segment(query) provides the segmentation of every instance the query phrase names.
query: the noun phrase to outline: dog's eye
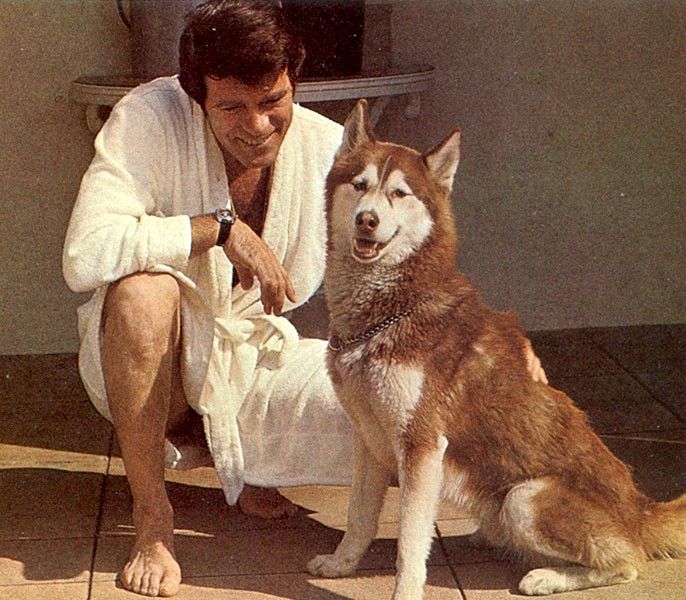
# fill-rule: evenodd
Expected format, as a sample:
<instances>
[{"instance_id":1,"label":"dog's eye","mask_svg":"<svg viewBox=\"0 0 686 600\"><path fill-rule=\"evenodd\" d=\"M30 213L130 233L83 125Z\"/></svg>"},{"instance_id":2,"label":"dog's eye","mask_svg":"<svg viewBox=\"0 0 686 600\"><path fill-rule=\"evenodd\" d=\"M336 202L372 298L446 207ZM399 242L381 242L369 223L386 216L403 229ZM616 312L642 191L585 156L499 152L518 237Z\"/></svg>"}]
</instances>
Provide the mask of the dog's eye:
<instances>
[{"instance_id":1,"label":"dog's eye","mask_svg":"<svg viewBox=\"0 0 686 600\"><path fill-rule=\"evenodd\" d=\"M403 198L405 197L409 194L403 190L399 189L395 189L391 194L392 197L397 198Z\"/></svg>"},{"instance_id":2,"label":"dog's eye","mask_svg":"<svg viewBox=\"0 0 686 600\"><path fill-rule=\"evenodd\" d=\"M364 180L359 180L357 181L353 181L352 184L354 189L359 192L363 192L367 190L367 182Z\"/></svg>"}]
</instances>

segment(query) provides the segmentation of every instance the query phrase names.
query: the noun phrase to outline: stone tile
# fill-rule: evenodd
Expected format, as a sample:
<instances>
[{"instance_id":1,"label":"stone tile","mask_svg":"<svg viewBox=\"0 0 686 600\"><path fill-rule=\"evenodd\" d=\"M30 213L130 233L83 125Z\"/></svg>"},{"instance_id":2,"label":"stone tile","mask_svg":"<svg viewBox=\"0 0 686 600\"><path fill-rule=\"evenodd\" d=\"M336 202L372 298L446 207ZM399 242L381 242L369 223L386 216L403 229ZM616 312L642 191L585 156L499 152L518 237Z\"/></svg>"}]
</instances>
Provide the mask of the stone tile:
<instances>
[{"instance_id":1,"label":"stone tile","mask_svg":"<svg viewBox=\"0 0 686 600\"><path fill-rule=\"evenodd\" d=\"M109 460L107 456L103 455L86 454L74 452L14 444L8 444L0 443L0 468L50 469L50 468L73 471L100 473L105 474Z\"/></svg>"},{"instance_id":2,"label":"stone tile","mask_svg":"<svg viewBox=\"0 0 686 600\"><path fill-rule=\"evenodd\" d=\"M281 492L294 503L302 507L308 513L310 518L329 527L333 527L344 530L347 522L347 517L350 494L350 488L345 486L301 486L303 487L281 489ZM397 523L399 516L399 488L392 486L387 491L381 513L379 523ZM468 513L450 504L446 503L441 505L438 515L438 519L450 519L466 517Z\"/></svg>"},{"instance_id":3,"label":"stone tile","mask_svg":"<svg viewBox=\"0 0 686 600\"><path fill-rule=\"evenodd\" d=\"M534 351L539 358L550 382L553 386L557 387L559 378L573 376L587 376L615 374L623 371L622 367L580 332L575 331L565 335L557 336L550 332L546 335L540 334L533 336L532 342Z\"/></svg>"},{"instance_id":4,"label":"stone tile","mask_svg":"<svg viewBox=\"0 0 686 600\"><path fill-rule=\"evenodd\" d=\"M682 370L676 371L667 370L656 373L635 373L634 376L644 384L655 396L664 405L686 422L686 371Z\"/></svg>"},{"instance_id":5,"label":"stone tile","mask_svg":"<svg viewBox=\"0 0 686 600\"><path fill-rule=\"evenodd\" d=\"M203 468L190 471L166 471L167 482L166 486L168 495L175 511L175 532L186 534L212 534L225 531L241 531L267 529L272 530L279 529L308 528L319 527L318 523L309 518L310 511L303 508L294 517L270 521L245 515L236 507L228 507L221 489L212 486L217 478L213 468ZM125 477L109 474L106 480L100 529L100 533L129 533L133 531L131 515L132 505L128 484Z\"/></svg>"},{"instance_id":6,"label":"stone tile","mask_svg":"<svg viewBox=\"0 0 686 600\"><path fill-rule=\"evenodd\" d=\"M535 348L539 345L560 345L569 343L580 344L589 344L591 341L587 333L588 329L578 328L573 329L543 330L526 331L525 333Z\"/></svg>"},{"instance_id":7,"label":"stone tile","mask_svg":"<svg viewBox=\"0 0 686 600\"><path fill-rule=\"evenodd\" d=\"M666 370L683 371L686 366L686 326L680 325L654 325L650 326L615 327L611 328L593 328L587 330L588 336L615 360L632 372L639 372L646 373Z\"/></svg>"},{"instance_id":8,"label":"stone tile","mask_svg":"<svg viewBox=\"0 0 686 600\"><path fill-rule=\"evenodd\" d=\"M459 538L465 540L479 528L478 520L470 517L471 518L447 519L439 519L436 521L436 525L441 536L445 539L451 537Z\"/></svg>"},{"instance_id":9,"label":"stone tile","mask_svg":"<svg viewBox=\"0 0 686 600\"><path fill-rule=\"evenodd\" d=\"M53 539L51 540L0 540L0 591L5 586L21 585L31 583L68 582L88 582L93 544L93 539Z\"/></svg>"},{"instance_id":10,"label":"stone tile","mask_svg":"<svg viewBox=\"0 0 686 600\"><path fill-rule=\"evenodd\" d=\"M449 521L437 523L441 538L442 545L445 550L447 560L449 564L453 565L471 563L483 563L503 560L505 556L503 551L474 540L472 536L478 528L478 523L474 520L463 520L461 521Z\"/></svg>"},{"instance_id":11,"label":"stone tile","mask_svg":"<svg viewBox=\"0 0 686 600\"><path fill-rule=\"evenodd\" d=\"M327 554L333 552L344 534L340 531L322 526L287 529L240 530L200 535L179 534L175 536L175 550L185 578L210 576L249 575L267 573L303 572L308 560L318 554ZM133 541L133 535L102 535L98 541L94 569L94 580L112 579L126 561ZM397 548L396 540L380 538L373 542L361 563L360 569L390 569L394 567ZM434 542L428 564L435 566L445 565L446 561L439 544Z\"/></svg>"},{"instance_id":12,"label":"stone tile","mask_svg":"<svg viewBox=\"0 0 686 600\"><path fill-rule=\"evenodd\" d=\"M38 584L24 585L0 586L0 600L88 600L89 594L89 583L52 583L50 584Z\"/></svg>"},{"instance_id":13,"label":"stone tile","mask_svg":"<svg viewBox=\"0 0 686 600\"><path fill-rule=\"evenodd\" d=\"M0 444L20 445L25 446L88 454L107 455L109 450L111 435L111 425L97 413L89 401L78 402L10 403L0 403Z\"/></svg>"},{"instance_id":14,"label":"stone tile","mask_svg":"<svg viewBox=\"0 0 686 600\"><path fill-rule=\"evenodd\" d=\"M680 429L658 432L647 432L647 439L655 439L659 440L673 443L686 444L686 427ZM642 434L638 434L639 436Z\"/></svg>"},{"instance_id":15,"label":"stone tile","mask_svg":"<svg viewBox=\"0 0 686 600\"><path fill-rule=\"evenodd\" d=\"M617 434L605 434L601 435L602 438L615 439L613 438L640 441L659 441L677 444L686 444L686 428L652 431L644 431L635 433Z\"/></svg>"},{"instance_id":16,"label":"stone tile","mask_svg":"<svg viewBox=\"0 0 686 600\"><path fill-rule=\"evenodd\" d=\"M104 478L103 474L55 469L4 469L0 470L0 538L9 539L36 538L42 539L93 536L95 533L101 493Z\"/></svg>"},{"instance_id":17,"label":"stone tile","mask_svg":"<svg viewBox=\"0 0 686 600\"><path fill-rule=\"evenodd\" d=\"M316 554L332 552L341 536L339 531L322 528L315 533L299 529L263 531L259 530L241 531L200 536L180 535L175 536L175 550L185 578L224 575L253 575L261 573L303 572L307 560ZM134 536L126 535L110 536L106 535L99 538L94 567L94 580L112 579L126 561ZM377 551L372 558L370 566L380 568L392 568L393 558L390 552Z\"/></svg>"},{"instance_id":18,"label":"stone tile","mask_svg":"<svg viewBox=\"0 0 686 600\"><path fill-rule=\"evenodd\" d=\"M518 582L527 570L516 563L504 561L493 561L491 562L453 564L453 569L467 600L493 600L507 598L517 593L516 588Z\"/></svg>"},{"instance_id":19,"label":"stone tile","mask_svg":"<svg viewBox=\"0 0 686 600\"><path fill-rule=\"evenodd\" d=\"M559 598L573 598L579 600L676 600L683 598L683 582L686 577L686 561L682 560L649 562L645 567L639 579L633 582L626 584L577 591L559 596ZM517 589L518 582L526 572L525 568L509 562L488 562L490 563L457 565L455 569L457 577L464 591L467 600L502 600L513 597L523 598Z\"/></svg>"},{"instance_id":20,"label":"stone tile","mask_svg":"<svg viewBox=\"0 0 686 600\"><path fill-rule=\"evenodd\" d=\"M52 354L50 355L0 355L0 405L7 402L24 403L65 401L76 402L87 401L87 396L82 386L78 370L77 354Z\"/></svg>"},{"instance_id":21,"label":"stone tile","mask_svg":"<svg viewBox=\"0 0 686 600\"><path fill-rule=\"evenodd\" d=\"M668 500L686 491L686 445L659 441L646 441L615 437L604 437L603 441L617 456L632 468L635 480L639 488L653 499L663 501Z\"/></svg>"},{"instance_id":22,"label":"stone tile","mask_svg":"<svg viewBox=\"0 0 686 600\"><path fill-rule=\"evenodd\" d=\"M317 578L305 573L286 573L258 575L211 577L184 577L179 593L174 599L183 600L216 600L228 598L239 600L335 600L339 599L366 600L381 598L390 598L394 584L394 572L391 570L358 571L354 576L338 579L329 579ZM428 571L428 579L424 596L424 600L454 600L459 597L456 584L447 567L431 567ZM131 594L116 586L115 581L95 581L92 588L91 600L126 600L131 598Z\"/></svg>"},{"instance_id":23,"label":"stone tile","mask_svg":"<svg viewBox=\"0 0 686 600\"><path fill-rule=\"evenodd\" d=\"M675 323L675 324L633 325L603 327L591 327L578 330L597 342L617 345L628 344L632 345L643 344L649 344L654 346L677 345L681 342L686 342L686 324Z\"/></svg>"},{"instance_id":24,"label":"stone tile","mask_svg":"<svg viewBox=\"0 0 686 600\"><path fill-rule=\"evenodd\" d=\"M347 515L350 493L350 488L343 486L300 486L302 487L286 488L280 491L292 502L303 508L311 519L328 527L343 529L347 521ZM388 519L379 519L383 522Z\"/></svg>"},{"instance_id":25,"label":"stone tile","mask_svg":"<svg viewBox=\"0 0 686 600\"><path fill-rule=\"evenodd\" d=\"M615 433L673 429L682 427L683 423L647 392L643 386L627 373L621 372L602 376L570 377L562 377L555 381L554 386L568 394L578 406L588 414L592 426L597 433Z\"/></svg>"},{"instance_id":26,"label":"stone tile","mask_svg":"<svg viewBox=\"0 0 686 600\"><path fill-rule=\"evenodd\" d=\"M391 597L395 581L395 571L380 572L376 571L369 572L359 571L351 577L340 579L323 579L309 578L309 584L334 595L321 597L326 598L348 598L356 600L365 600ZM433 566L428 568L427 581L424 592L424 600L455 600L460 597L458 587L448 567Z\"/></svg>"},{"instance_id":27,"label":"stone tile","mask_svg":"<svg viewBox=\"0 0 686 600\"><path fill-rule=\"evenodd\" d=\"M504 557L502 551L483 544L474 540L473 535L478 529L478 522L475 518L461 519L441 520L436 523L441 539L441 544L445 552L448 563L452 565L467 563L479 563L500 560Z\"/></svg>"}]
</instances>

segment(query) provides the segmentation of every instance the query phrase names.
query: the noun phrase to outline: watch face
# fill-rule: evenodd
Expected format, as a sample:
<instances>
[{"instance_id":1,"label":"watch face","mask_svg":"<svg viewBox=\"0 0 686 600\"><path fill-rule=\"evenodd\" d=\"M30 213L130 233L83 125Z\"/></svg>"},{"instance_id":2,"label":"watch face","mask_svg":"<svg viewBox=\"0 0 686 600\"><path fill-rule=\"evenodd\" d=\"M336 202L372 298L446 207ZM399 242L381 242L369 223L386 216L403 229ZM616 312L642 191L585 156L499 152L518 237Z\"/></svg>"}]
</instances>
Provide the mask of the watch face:
<instances>
[{"instance_id":1,"label":"watch face","mask_svg":"<svg viewBox=\"0 0 686 600\"><path fill-rule=\"evenodd\" d=\"M235 217L234 213L231 209L227 208L216 209L216 217L218 221L223 222L233 223L235 221Z\"/></svg>"}]
</instances>

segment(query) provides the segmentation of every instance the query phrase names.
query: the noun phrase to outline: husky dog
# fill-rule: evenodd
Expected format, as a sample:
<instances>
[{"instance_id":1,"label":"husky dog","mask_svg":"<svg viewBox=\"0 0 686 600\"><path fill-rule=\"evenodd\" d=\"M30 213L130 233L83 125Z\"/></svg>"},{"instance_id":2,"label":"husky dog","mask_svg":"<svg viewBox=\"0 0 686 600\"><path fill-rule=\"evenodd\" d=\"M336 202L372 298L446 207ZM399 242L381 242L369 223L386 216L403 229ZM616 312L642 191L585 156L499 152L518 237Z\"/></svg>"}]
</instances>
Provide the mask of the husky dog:
<instances>
[{"instance_id":1,"label":"husky dog","mask_svg":"<svg viewBox=\"0 0 686 600\"><path fill-rule=\"evenodd\" d=\"M518 584L522 594L537 595L633 581L646 559L686 556L686 494L668 503L654 502L636 489L629 470L592 431L585 416L564 393L531 379L525 361L525 339L513 314L490 311L468 279L455 270L457 241L449 197L459 158L459 131L454 131L437 147L423 155L407 147L376 141L369 127L366 103L361 100L346 121L344 139L327 181L328 252L325 288L331 324L328 366L337 394L354 427L353 480L347 530L334 554L317 556L308 563L310 573L331 578L351 574L375 536L380 510L389 481L397 475L400 491L400 524L394 600L421 599L434 520L441 499L467 508L480 519L480 533L488 542L508 549L536 566Z\"/></svg>"}]
</instances>

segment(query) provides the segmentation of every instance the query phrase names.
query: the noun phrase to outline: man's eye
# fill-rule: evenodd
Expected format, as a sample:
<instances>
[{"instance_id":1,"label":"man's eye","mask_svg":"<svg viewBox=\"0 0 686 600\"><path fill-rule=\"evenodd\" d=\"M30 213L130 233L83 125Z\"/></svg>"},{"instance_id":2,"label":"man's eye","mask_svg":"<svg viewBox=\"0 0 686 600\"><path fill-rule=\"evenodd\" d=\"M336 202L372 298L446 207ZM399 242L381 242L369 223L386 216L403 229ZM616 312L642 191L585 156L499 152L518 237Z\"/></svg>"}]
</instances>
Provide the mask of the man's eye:
<instances>
[{"instance_id":1,"label":"man's eye","mask_svg":"<svg viewBox=\"0 0 686 600\"><path fill-rule=\"evenodd\" d=\"M367 182L363 180L358 180L360 181L356 181L352 182L353 187L356 191L361 192L363 192L367 190Z\"/></svg>"}]
</instances>

